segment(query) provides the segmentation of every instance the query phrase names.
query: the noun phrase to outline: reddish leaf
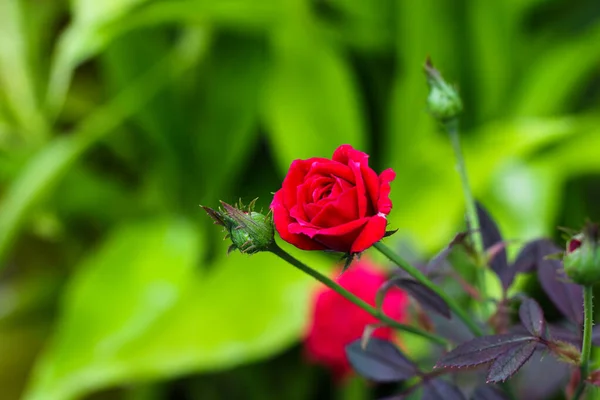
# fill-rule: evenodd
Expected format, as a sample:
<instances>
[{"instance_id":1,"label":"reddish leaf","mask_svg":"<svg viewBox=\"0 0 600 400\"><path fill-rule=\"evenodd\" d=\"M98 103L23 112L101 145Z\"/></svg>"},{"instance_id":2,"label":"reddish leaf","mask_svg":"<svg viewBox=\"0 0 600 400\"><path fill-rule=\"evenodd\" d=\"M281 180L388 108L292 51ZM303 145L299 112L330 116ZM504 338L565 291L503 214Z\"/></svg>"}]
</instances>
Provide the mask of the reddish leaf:
<instances>
[{"instance_id":1,"label":"reddish leaf","mask_svg":"<svg viewBox=\"0 0 600 400\"><path fill-rule=\"evenodd\" d=\"M513 348L522 344L537 339L529 335L515 334L503 334L497 335L478 337L468 342L462 344L443 356L437 363L435 367L441 367L456 368L476 366L482 364L492 361Z\"/></svg>"},{"instance_id":2,"label":"reddish leaf","mask_svg":"<svg viewBox=\"0 0 600 400\"><path fill-rule=\"evenodd\" d=\"M441 379L432 379L434 380L427 381L427 383L423 385L423 391L421 399L424 400L464 400L465 397L458 387L457 387L451 383Z\"/></svg>"},{"instance_id":3,"label":"reddish leaf","mask_svg":"<svg viewBox=\"0 0 600 400\"><path fill-rule=\"evenodd\" d=\"M538 344L535 340L531 340L528 342L524 342L512 348L494 360L490 367L487 378L487 383L496 383L505 381L518 371L523 365L533 354Z\"/></svg>"},{"instance_id":4,"label":"reddish leaf","mask_svg":"<svg viewBox=\"0 0 600 400\"><path fill-rule=\"evenodd\" d=\"M479 203L477 203L477 212L479 220L481 233L483 240L484 247L486 250L502 242L503 240L497 225L491 216L483 206ZM514 272L508 265L506 250L505 247L497 250L495 255L490 262L490 266L500 279L505 290L510 286L514 278Z\"/></svg>"},{"instance_id":5,"label":"reddish leaf","mask_svg":"<svg viewBox=\"0 0 600 400\"><path fill-rule=\"evenodd\" d=\"M346 347L346 353L349 361L355 371L365 378L378 382L394 382L408 379L420 373L415 364L406 357L395 345L390 342L376 338L371 338L367 344L364 350L361 346L361 340L356 340Z\"/></svg>"},{"instance_id":6,"label":"reddish leaf","mask_svg":"<svg viewBox=\"0 0 600 400\"><path fill-rule=\"evenodd\" d=\"M543 312L539 305L534 299L526 298L521 304L519 311L520 320L527 330L533 335L537 337L541 337L545 331L545 321Z\"/></svg>"}]
</instances>

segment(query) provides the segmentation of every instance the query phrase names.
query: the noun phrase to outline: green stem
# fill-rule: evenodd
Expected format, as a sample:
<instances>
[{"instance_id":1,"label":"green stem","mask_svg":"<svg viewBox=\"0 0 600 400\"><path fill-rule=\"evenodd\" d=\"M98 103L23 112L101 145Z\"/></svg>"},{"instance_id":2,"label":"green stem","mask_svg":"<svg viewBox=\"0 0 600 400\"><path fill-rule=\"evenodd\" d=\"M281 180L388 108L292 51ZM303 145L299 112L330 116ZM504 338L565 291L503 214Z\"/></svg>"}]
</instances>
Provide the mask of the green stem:
<instances>
[{"instance_id":1,"label":"green stem","mask_svg":"<svg viewBox=\"0 0 600 400\"><path fill-rule=\"evenodd\" d=\"M589 364L591 352L593 317L593 290L591 285L586 285L584 288L584 327L581 360L580 371L581 379L576 389L573 400L578 400L584 392L586 384L585 381L589 374Z\"/></svg>"},{"instance_id":2,"label":"green stem","mask_svg":"<svg viewBox=\"0 0 600 400\"><path fill-rule=\"evenodd\" d=\"M481 294L485 297L486 293L485 269L486 259L482 234L480 228L480 224L474 198L470 187L465 163L460 142L458 124L458 119L455 118L444 125L449 135L456 161L456 168L461 180L462 189L465 200L466 214L467 224L470 231L469 235L471 237L476 254L476 275L479 289ZM480 303L485 317L489 315L488 308L488 304L485 300Z\"/></svg>"},{"instance_id":3,"label":"green stem","mask_svg":"<svg viewBox=\"0 0 600 400\"><path fill-rule=\"evenodd\" d=\"M387 246L381 242L377 242L373 246L389 259L405 271L419 282L439 295L448 305L451 310L458 316L474 335L479 336L483 334L482 330L475 323L465 311L451 298L443 291L439 289L436 285L419 270L415 267L411 265L394 252Z\"/></svg>"},{"instance_id":4,"label":"green stem","mask_svg":"<svg viewBox=\"0 0 600 400\"><path fill-rule=\"evenodd\" d=\"M446 339L411 326L400 323L387 316L380 310L372 306L360 298L345 289L331 279L308 266L297 259L278 246L274 241L268 250L282 259L286 261L305 273L314 278L362 309L380 320L389 326L402 331L409 332L427 339L440 345L447 345Z\"/></svg>"}]
</instances>

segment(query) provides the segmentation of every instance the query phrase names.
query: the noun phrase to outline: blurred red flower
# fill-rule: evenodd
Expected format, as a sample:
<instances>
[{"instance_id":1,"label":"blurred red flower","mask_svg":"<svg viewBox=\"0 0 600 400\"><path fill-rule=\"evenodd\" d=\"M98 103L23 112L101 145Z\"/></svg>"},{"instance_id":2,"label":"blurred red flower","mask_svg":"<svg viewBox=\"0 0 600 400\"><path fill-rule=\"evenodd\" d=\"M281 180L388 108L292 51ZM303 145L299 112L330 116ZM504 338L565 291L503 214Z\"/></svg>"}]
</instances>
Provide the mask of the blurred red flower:
<instances>
[{"instance_id":1,"label":"blurred red flower","mask_svg":"<svg viewBox=\"0 0 600 400\"><path fill-rule=\"evenodd\" d=\"M352 371L346 356L345 347L355 340L361 338L365 327L369 324L377 323L378 320L331 289L322 286L315 294L312 305L310 322L305 342L306 353L310 361L323 365L329 368L337 380L341 380L349 375ZM370 304L375 306L375 299L378 289L386 280L386 274L377 268L374 264L363 259L355 263L345 272L335 280L340 285ZM399 321L404 321L406 317L408 302L407 294L395 288L388 291L384 301L383 308L386 315ZM387 327L381 327L374 332L373 337L390 340L394 338L394 331ZM334 276L338 276L340 272L336 271Z\"/></svg>"}]
</instances>

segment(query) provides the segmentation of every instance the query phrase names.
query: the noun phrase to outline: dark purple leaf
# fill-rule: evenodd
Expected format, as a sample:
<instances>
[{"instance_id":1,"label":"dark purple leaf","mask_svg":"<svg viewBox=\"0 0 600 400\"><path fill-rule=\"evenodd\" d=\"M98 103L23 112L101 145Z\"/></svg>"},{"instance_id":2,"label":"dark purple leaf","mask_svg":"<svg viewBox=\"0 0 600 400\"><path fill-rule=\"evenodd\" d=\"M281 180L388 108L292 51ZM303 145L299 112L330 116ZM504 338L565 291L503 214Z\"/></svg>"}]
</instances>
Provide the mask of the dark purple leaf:
<instances>
[{"instance_id":1,"label":"dark purple leaf","mask_svg":"<svg viewBox=\"0 0 600 400\"><path fill-rule=\"evenodd\" d=\"M500 389L490 384L485 384L487 385L482 385L478 387L472 395L471 400L509 400L509 397Z\"/></svg>"},{"instance_id":2,"label":"dark purple leaf","mask_svg":"<svg viewBox=\"0 0 600 400\"><path fill-rule=\"evenodd\" d=\"M464 323L457 318L448 319L437 315L432 315L431 319L435 328L434 331L437 332L444 337L455 343L462 343L474 338L473 334L464 324Z\"/></svg>"},{"instance_id":3,"label":"dark purple leaf","mask_svg":"<svg viewBox=\"0 0 600 400\"><path fill-rule=\"evenodd\" d=\"M502 382L509 378L519 370L523 365L533 354L538 344L536 340L530 340L532 341L522 343L512 348L494 360L490 367L487 378L487 383L495 383Z\"/></svg>"},{"instance_id":4,"label":"dark purple leaf","mask_svg":"<svg viewBox=\"0 0 600 400\"><path fill-rule=\"evenodd\" d=\"M391 342L375 338L371 338L364 350L361 346L361 340L356 340L346 347L346 352L348 360L355 371L365 378L378 382L393 382L408 379L418 374L419 371L415 364L402 354L402 352Z\"/></svg>"},{"instance_id":5,"label":"dark purple leaf","mask_svg":"<svg viewBox=\"0 0 600 400\"><path fill-rule=\"evenodd\" d=\"M431 272L438 271L444 263L452 250L455 246L464 242L466 237L468 236L468 232L461 232L456 234L450 243L441 251L434 257L430 260L425 269L425 273L427 274Z\"/></svg>"},{"instance_id":6,"label":"dark purple leaf","mask_svg":"<svg viewBox=\"0 0 600 400\"><path fill-rule=\"evenodd\" d=\"M477 203L477 212L479 220L481 233L483 240L484 248L488 249L503 241L498 227L494 220L484 207L479 203ZM514 278L514 272L508 265L506 250L505 248L500 248L490 262L490 266L500 279L505 290L510 286Z\"/></svg>"},{"instance_id":7,"label":"dark purple leaf","mask_svg":"<svg viewBox=\"0 0 600 400\"><path fill-rule=\"evenodd\" d=\"M538 279L545 292L553 303L561 312L566 317L570 320L580 325L583 323L583 318L584 314L583 307L583 292L581 286L568 282L566 277L562 273L562 264L559 260L543 259L537 262L538 275Z\"/></svg>"},{"instance_id":8,"label":"dark purple leaf","mask_svg":"<svg viewBox=\"0 0 600 400\"><path fill-rule=\"evenodd\" d=\"M475 366L489 362L494 360L511 349L522 344L537 339L529 335L513 334L497 335L478 337L468 342L462 344L443 356L436 364L436 368L441 367L457 368Z\"/></svg>"},{"instance_id":9,"label":"dark purple leaf","mask_svg":"<svg viewBox=\"0 0 600 400\"><path fill-rule=\"evenodd\" d=\"M414 280L406 278L395 278L388 282L390 282L397 286L406 292L418 302L421 306L430 311L435 312L447 318L451 318L451 314L449 306L447 304L437 293L418 282Z\"/></svg>"},{"instance_id":10,"label":"dark purple leaf","mask_svg":"<svg viewBox=\"0 0 600 400\"><path fill-rule=\"evenodd\" d=\"M552 242L546 239L537 239L526 244L520 251L511 268L516 272L526 273L534 271L537 269L537 264L542 261L545 256L555 251L556 247Z\"/></svg>"},{"instance_id":11,"label":"dark purple leaf","mask_svg":"<svg viewBox=\"0 0 600 400\"><path fill-rule=\"evenodd\" d=\"M544 334L545 330L545 321L543 312L539 305L534 299L526 298L521 304L519 310L519 314L521 322L530 333L535 336L540 337Z\"/></svg>"},{"instance_id":12,"label":"dark purple leaf","mask_svg":"<svg viewBox=\"0 0 600 400\"><path fill-rule=\"evenodd\" d=\"M553 303L559 310L564 315L570 320L578 324L582 324L583 320L583 296L581 287L575 284L567 282L567 278L562 273L562 263L558 260L550 259L546 257L559 253L561 249L547 239L540 239L529 243L521 250L511 269L515 272L529 272L535 269L538 273L538 279L543 288Z\"/></svg>"},{"instance_id":13,"label":"dark purple leaf","mask_svg":"<svg viewBox=\"0 0 600 400\"><path fill-rule=\"evenodd\" d=\"M466 398L463 394L456 386L451 383L441 379L432 379L434 380L427 381L427 383L423 385L423 391L422 395L421 400L463 400Z\"/></svg>"}]
</instances>

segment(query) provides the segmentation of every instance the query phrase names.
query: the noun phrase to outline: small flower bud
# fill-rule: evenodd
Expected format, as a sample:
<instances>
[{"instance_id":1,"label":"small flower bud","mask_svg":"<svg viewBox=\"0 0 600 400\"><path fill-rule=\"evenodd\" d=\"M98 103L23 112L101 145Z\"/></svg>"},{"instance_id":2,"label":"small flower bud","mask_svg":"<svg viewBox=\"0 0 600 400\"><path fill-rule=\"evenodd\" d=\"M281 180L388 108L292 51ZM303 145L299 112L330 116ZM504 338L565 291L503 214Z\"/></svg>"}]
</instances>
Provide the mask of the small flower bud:
<instances>
[{"instance_id":1,"label":"small flower bud","mask_svg":"<svg viewBox=\"0 0 600 400\"><path fill-rule=\"evenodd\" d=\"M424 66L425 72L430 89L429 95L427 101L428 108L431 114L442 123L448 122L459 115L463 109L462 101L456 89L448 84L443 78L438 70L434 68L429 57Z\"/></svg>"},{"instance_id":2,"label":"small flower bud","mask_svg":"<svg viewBox=\"0 0 600 400\"><path fill-rule=\"evenodd\" d=\"M570 239L567 244L567 248L563 259L565 272L574 282L583 285L591 285L600 282L600 247L598 231L598 225L594 224L587 224L583 231Z\"/></svg>"},{"instance_id":3,"label":"small flower bud","mask_svg":"<svg viewBox=\"0 0 600 400\"><path fill-rule=\"evenodd\" d=\"M215 224L223 226L227 232L225 239L230 238L232 243L228 250L228 254L236 249L245 254L253 254L262 251L266 251L274 243L274 230L272 218L268 215L264 215L254 211L255 198L247 207L244 207L240 200L239 205L233 206L221 201L223 209L215 210L205 206L201 206L215 222Z\"/></svg>"}]
</instances>

